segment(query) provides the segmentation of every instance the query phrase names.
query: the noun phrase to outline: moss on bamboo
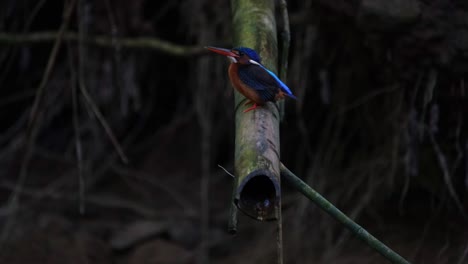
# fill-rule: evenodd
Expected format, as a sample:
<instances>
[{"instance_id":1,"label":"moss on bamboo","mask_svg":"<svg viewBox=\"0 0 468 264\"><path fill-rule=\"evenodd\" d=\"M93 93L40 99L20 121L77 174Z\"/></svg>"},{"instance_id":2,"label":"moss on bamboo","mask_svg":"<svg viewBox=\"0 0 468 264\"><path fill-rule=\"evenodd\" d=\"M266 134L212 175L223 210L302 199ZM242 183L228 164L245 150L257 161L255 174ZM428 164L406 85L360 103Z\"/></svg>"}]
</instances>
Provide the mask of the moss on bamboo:
<instances>
[{"instance_id":1,"label":"moss on bamboo","mask_svg":"<svg viewBox=\"0 0 468 264\"><path fill-rule=\"evenodd\" d=\"M270 103L247 113L241 113L245 108L245 98L240 94L236 92L235 98L236 120L235 165L236 185L234 198L237 205L246 214L258 220L269 220L276 219L275 208L280 202L279 153L279 118L277 105ZM264 65L276 72L277 51L276 24L274 18L274 0L232 0L232 6L234 31L234 46L243 46L255 49L260 55Z\"/></svg>"}]
</instances>

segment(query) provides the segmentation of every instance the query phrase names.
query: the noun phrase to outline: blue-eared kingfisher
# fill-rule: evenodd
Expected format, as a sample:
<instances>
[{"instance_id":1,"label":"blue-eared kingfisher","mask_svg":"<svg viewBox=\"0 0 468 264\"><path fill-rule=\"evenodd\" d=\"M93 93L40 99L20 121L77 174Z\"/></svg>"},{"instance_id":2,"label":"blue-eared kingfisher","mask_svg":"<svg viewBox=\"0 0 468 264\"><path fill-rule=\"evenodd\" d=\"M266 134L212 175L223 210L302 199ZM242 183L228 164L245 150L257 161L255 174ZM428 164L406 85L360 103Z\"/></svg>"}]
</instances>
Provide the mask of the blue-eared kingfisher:
<instances>
[{"instance_id":1,"label":"blue-eared kingfisher","mask_svg":"<svg viewBox=\"0 0 468 264\"><path fill-rule=\"evenodd\" d=\"M282 82L274 73L261 64L261 59L257 52L252 49L244 47L239 47L231 49L226 49L209 46L205 48L211 51L228 57L231 62L228 70L228 74L231 82L234 87L249 100L245 105L252 103L253 106L245 110L244 113L253 110L269 101L273 102L282 99L286 96L291 98L296 99L287 85Z\"/></svg>"}]
</instances>

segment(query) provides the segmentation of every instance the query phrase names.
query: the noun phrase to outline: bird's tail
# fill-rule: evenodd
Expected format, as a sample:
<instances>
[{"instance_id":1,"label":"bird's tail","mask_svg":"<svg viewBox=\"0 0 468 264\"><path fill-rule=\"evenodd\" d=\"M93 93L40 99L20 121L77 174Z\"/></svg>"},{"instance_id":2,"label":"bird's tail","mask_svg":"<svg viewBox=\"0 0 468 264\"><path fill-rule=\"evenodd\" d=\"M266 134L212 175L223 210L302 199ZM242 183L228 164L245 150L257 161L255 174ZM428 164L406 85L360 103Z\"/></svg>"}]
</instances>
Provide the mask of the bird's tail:
<instances>
[{"instance_id":1,"label":"bird's tail","mask_svg":"<svg viewBox=\"0 0 468 264\"><path fill-rule=\"evenodd\" d=\"M297 97L295 95L287 93L283 93L290 98L293 98L291 99L297 100Z\"/></svg>"}]
</instances>

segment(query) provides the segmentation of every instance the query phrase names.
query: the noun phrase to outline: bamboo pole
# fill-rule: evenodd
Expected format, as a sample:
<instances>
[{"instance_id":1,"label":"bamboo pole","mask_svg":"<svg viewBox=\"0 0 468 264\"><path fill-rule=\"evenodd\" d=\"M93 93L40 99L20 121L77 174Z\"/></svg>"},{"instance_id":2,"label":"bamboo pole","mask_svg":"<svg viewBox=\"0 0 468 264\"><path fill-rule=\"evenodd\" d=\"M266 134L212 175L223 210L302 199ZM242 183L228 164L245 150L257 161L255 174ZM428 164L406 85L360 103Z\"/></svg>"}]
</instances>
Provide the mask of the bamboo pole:
<instances>
[{"instance_id":1,"label":"bamboo pole","mask_svg":"<svg viewBox=\"0 0 468 264\"><path fill-rule=\"evenodd\" d=\"M278 105L271 103L244 114L246 98L236 91L235 96L236 122L235 139L235 173L236 177L233 196L234 202L241 211L255 219L262 221L277 219L275 208L280 205L279 134L279 120ZM265 66L273 71L277 72L277 50L276 27L274 16L274 0L231 0L233 20L234 46L242 46L255 49L260 55Z\"/></svg>"},{"instance_id":2,"label":"bamboo pole","mask_svg":"<svg viewBox=\"0 0 468 264\"><path fill-rule=\"evenodd\" d=\"M281 163L281 174L284 180L290 184L293 187L299 191L306 197L342 224L359 238L365 242L392 263L401 264L409 264L409 262L376 238L363 228L352 220L317 192L295 175Z\"/></svg>"}]
</instances>

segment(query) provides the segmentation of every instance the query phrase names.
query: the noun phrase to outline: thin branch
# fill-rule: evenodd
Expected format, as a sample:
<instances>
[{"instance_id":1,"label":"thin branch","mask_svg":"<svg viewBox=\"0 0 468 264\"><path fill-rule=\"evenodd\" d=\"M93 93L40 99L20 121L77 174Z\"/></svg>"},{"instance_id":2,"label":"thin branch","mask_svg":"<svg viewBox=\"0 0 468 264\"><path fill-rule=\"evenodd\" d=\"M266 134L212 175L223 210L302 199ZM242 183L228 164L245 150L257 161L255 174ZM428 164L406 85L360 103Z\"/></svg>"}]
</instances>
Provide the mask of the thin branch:
<instances>
[{"instance_id":1,"label":"thin branch","mask_svg":"<svg viewBox=\"0 0 468 264\"><path fill-rule=\"evenodd\" d=\"M275 206L277 218L276 222L277 222L276 230L277 238L276 236L277 242L277 263L279 264L283 264L283 258L284 260L283 251L283 236L282 219L282 215L281 200L280 198L280 202Z\"/></svg>"},{"instance_id":2,"label":"thin branch","mask_svg":"<svg viewBox=\"0 0 468 264\"><path fill-rule=\"evenodd\" d=\"M281 0L279 6L281 14L282 26L280 30L281 34L280 33L281 39L281 46L280 63L278 72L281 80L282 79L285 83L287 78L288 62L290 43L290 31L289 18L286 0ZM284 102L280 102L280 115L282 119L284 115Z\"/></svg>"},{"instance_id":3,"label":"thin branch","mask_svg":"<svg viewBox=\"0 0 468 264\"><path fill-rule=\"evenodd\" d=\"M365 242L392 263L401 264L408 264L410 263L376 238L369 233L362 227L356 223L342 212L326 199L295 175L281 163L280 168L282 177L292 186L323 210L342 224L358 237Z\"/></svg>"},{"instance_id":4,"label":"thin branch","mask_svg":"<svg viewBox=\"0 0 468 264\"><path fill-rule=\"evenodd\" d=\"M63 36L68 26L72 12L76 4L76 0L73 0L66 8L64 12L63 22L58 32L55 37L55 42L50 55L41 81L38 87L33 105L30 114L26 134L26 150L21 162L19 175L14 189L9 197L8 206L9 211L14 212L19 205L19 195L22 189L27 176L27 172L32 155L34 142L37 136L44 112L39 108L42 104L46 85L48 82L52 72L57 56L60 47L63 40ZM0 242L4 242L8 238L9 232L14 221L14 214L7 218L7 220L3 228L0 240Z\"/></svg>"},{"instance_id":5,"label":"thin branch","mask_svg":"<svg viewBox=\"0 0 468 264\"><path fill-rule=\"evenodd\" d=\"M2 72L0 75L0 83L1 85L10 71L11 67L17 60L18 49L14 48L12 53L10 57L8 57L6 64L2 64ZM45 4L46 0L40 0L34 7L31 13L25 23L25 25L22 31L24 33L28 31L32 23L36 17L39 12ZM55 39L55 38L51 40L52 41L56 40ZM5 52L6 55L9 52Z\"/></svg>"},{"instance_id":6,"label":"thin branch","mask_svg":"<svg viewBox=\"0 0 468 264\"><path fill-rule=\"evenodd\" d=\"M77 81L80 88L84 82L84 66L83 53L84 46L83 41L86 28L86 23L89 19L87 17L89 11L86 13L85 0L79 0L78 5L78 10L77 15L79 20L78 25L79 36L78 41L78 52L79 50L78 66L76 70L71 60L72 57L70 53L70 66L72 70L72 89L73 111L73 124L75 136L75 147L78 169L79 195L79 210L81 214L85 214L85 198L86 188L85 175L83 169L82 144L81 146L79 117L78 104L78 95ZM71 54L71 47L70 49L69 48ZM69 46L71 46L69 41Z\"/></svg>"},{"instance_id":7,"label":"thin branch","mask_svg":"<svg viewBox=\"0 0 468 264\"><path fill-rule=\"evenodd\" d=\"M88 39L84 25L80 24L79 32L78 37L79 61L78 71L79 79L79 87L82 94L87 104L98 120L104 129L120 158L124 163L128 163L128 159L116 137L108 123L96 104L87 90L85 82L84 69L86 53L86 48L84 44Z\"/></svg>"},{"instance_id":8,"label":"thin branch","mask_svg":"<svg viewBox=\"0 0 468 264\"><path fill-rule=\"evenodd\" d=\"M116 137L107 122L105 118L97 106L92 99L90 95L86 89L83 83L80 83L80 89L85 100L88 105L99 121L103 127L110 140L119 156L122 161L123 162L127 164L129 161Z\"/></svg>"},{"instance_id":9,"label":"thin branch","mask_svg":"<svg viewBox=\"0 0 468 264\"><path fill-rule=\"evenodd\" d=\"M152 49L172 55L177 56L188 56L200 54L205 52L204 48L200 46L189 46L172 43L161 39L149 37L144 37L126 38L124 37L115 39L115 36L96 35L94 36L87 36L86 41L87 44L91 44L103 47L115 48L117 42L122 48L135 49ZM34 32L25 34L5 33L7 32L0 33L0 44L34 44L54 41L60 32L50 31L44 31L42 32ZM68 31L63 33L62 39L68 41L78 41L79 37L77 32Z\"/></svg>"},{"instance_id":10,"label":"thin branch","mask_svg":"<svg viewBox=\"0 0 468 264\"><path fill-rule=\"evenodd\" d=\"M228 226L228 233L233 235L237 233L238 219L238 209L234 202L234 195L232 195L231 198L230 209L229 213Z\"/></svg>"},{"instance_id":11,"label":"thin branch","mask_svg":"<svg viewBox=\"0 0 468 264\"><path fill-rule=\"evenodd\" d=\"M448 163L444 154L439 146L438 142L437 142L433 133L430 129L427 129L428 134L435 154L437 158L439 165L440 169L441 169L444 182L451 197L454 201L461 214L466 218L468 217L465 212L462 203L459 198L456 191L451 179L451 175Z\"/></svg>"},{"instance_id":12,"label":"thin branch","mask_svg":"<svg viewBox=\"0 0 468 264\"><path fill-rule=\"evenodd\" d=\"M287 4L286 0L280 0L280 4L279 4L283 26L281 29L281 45L282 43L280 58L279 73L282 80L286 82L287 76L288 66L288 62L290 43L291 36L290 35L290 28L288 11ZM282 217L282 213L281 202L282 198L280 195L280 202L276 205L277 217L277 256L277 264L283 264L283 258L284 260L283 251L283 238ZM280 115L282 120L284 114L284 102L281 102L280 107Z\"/></svg>"},{"instance_id":13,"label":"thin branch","mask_svg":"<svg viewBox=\"0 0 468 264\"><path fill-rule=\"evenodd\" d=\"M122 57L121 51L122 49L121 44L117 41L120 34L118 29L112 9L111 5L109 0L104 0L108 19L111 29L111 36L113 44L112 61L111 72L112 70L112 84L119 93L120 99L120 110L123 116L127 116L128 106L128 92L123 88L124 81L122 75L121 65Z\"/></svg>"},{"instance_id":14,"label":"thin branch","mask_svg":"<svg viewBox=\"0 0 468 264\"><path fill-rule=\"evenodd\" d=\"M47 0L40 0L34 7L28 19L25 24L24 31L25 32L29 29L37 15L44 5Z\"/></svg>"},{"instance_id":15,"label":"thin branch","mask_svg":"<svg viewBox=\"0 0 468 264\"><path fill-rule=\"evenodd\" d=\"M159 218L164 217L164 213L157 212L152 208L145 206L138 202L136 202L116 196L112 194L99 194L94 195L88 195L85 199L86 202L93 205L113 209L117 209L128 210L138 215L148 218ZM42 199L47 198L56 200L76 202L76 197L55 191L51 191L46 189L22 188L19 194L36 199ZM16 190L16 185L6 182L0 184L0 188ZM10 207L0 211L0 216L10 216L15 212L10 210ZM183 214L181 215L185 216L187 215Z\"/></svg>"},{"instance_id":16,"label":"thin branch","mask_svg":"<svg viewBox=\"0 0 468 264\"><path fill-rule=\"evenodd\" d=\"M282 46L280 60L280 65L279 70L280 78L284 81L285 81L287 77L288 63L289 52L290 42L290 29L288 12L286 0L281 0L280 3L280 9L282 18L283 26L281 29L281 37L282 43L281 41Z\"/></svg>"},{"instance_id":17,"label":"thin branch","mask_svg":"<svg viewBox=\"0 0 468 264\"><path fill-rule=\"evenodd\" d=\"M233 178L235 178L235 176L222 166L218 164L219 169L220 168L227 174Z\"/></svg>"},{"instance_id":18,"label":"thin branch","mask_svg":"<svg viewBox=\"0 0 468 264\"><path fill-rule=\"evenodd\" d=\"M164 184L157 180L154 180L154 176L148 173L127 168L117 164L111 165L112 171L122 176L129 177L143 181L148 184L149 184L153 187L158 188L160 192L165 193L166 196L174 200L174 202L180 206L184 211L188 215L194 216L196 213L195 207L190 200L186 198L184 194Z\"/></svg>"},{"instance_id":19,"label":"thin branch","mask_svg":"<svg viewBox=\"0 0 468 264\"><path fill-rule=\"evenodd\" d=\"M78 106L78 97L76 83L76 75L73 63L71 59L71 48L69 47L70 58L69 62L71 70L71 78L72 100L72 105L73 113L72 111L73 126L75 141L75 148L77 164L78 173L79 189L79 210L81 214L84 214L85 210L84 196L85 192L84 172L83 167L82 142L81 144L80 128Z\"/></svg>"},{"instance_id":20,"label":"thin branch","mask_svg":"<svg viewBox=\"0 0 468 264\"><path fill-rule=\"evenodd\" d=\"M208 114L211 112L212 105L211 101L206 100L209 86L209 80L208 75L200 75L197 79L198 88L195 94L195 108L200 128L200 141L201 149L200 166L201 170L200 189L200 204L201 235L201 244L199 248L199 256L198 263L202 264L206 264L210 262L207 245L209 229L210 195L210 180L211 176L210 169L210 164L212 159L210 150L212 139L212 115ZM197 68L209 68L208 60L201 58L196 64Z\"/></svg>"},{"instance_id":21,"label":"thin branch","mask_svg":"<svg viewBox=\"0 0 468 264\"><path fill-rule=\"evenodd\" d=\"M399 87L397 86L391 86L381 89L372 91L365 95L357 99L349 105L345 105L342 109L339 110L338 114L342 115L349 111L354 109L370 101L376 97L389 93L393 92L399 89Z\"/></svg>"},{"instance_id":22,"label":"thin branch","mask_svg":"<svg viewBox=\"0 0 468 264\"><path fill-rule=\"evenodd\" d=\"M468 255L468 244L467 244L458 262L456 263L459 264L466 263L465 261Z\"/></svg>"},{"instance_id":23,"label":"thin branch","mask_svg":"<svg viewBox=\"0 0 468 264\"><path fill-rule=\"evenodd\" d=\"M237 233L237 220L238 210L235 204L234 199L235 201L235 197L233 194L231 197L230 209L229 213L228 228L228 233L233 235ZM232 177L235 181L236 178L235 175L231 173L226 169L222 166L218 164L218 167L222 169L225 173Z\"/></svg>"}]
</instances>

